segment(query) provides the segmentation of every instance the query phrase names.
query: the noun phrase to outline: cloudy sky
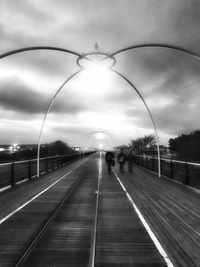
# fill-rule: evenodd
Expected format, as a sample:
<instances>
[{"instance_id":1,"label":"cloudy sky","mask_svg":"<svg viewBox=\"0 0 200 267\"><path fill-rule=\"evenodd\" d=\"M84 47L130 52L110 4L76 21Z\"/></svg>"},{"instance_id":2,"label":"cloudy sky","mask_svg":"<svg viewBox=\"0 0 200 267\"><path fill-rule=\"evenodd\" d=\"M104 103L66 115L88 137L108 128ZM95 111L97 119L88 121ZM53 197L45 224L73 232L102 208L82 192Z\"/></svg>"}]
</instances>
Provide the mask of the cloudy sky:
<instances>
[{"instance_id":1,"label":"cloudy sky","mask_svg":"<svg viewBox=\"0 0 200 267\"><path fill-rule=\"evenodd\" d=\"M128 46L144 43L164 43L179 46L193 51L200 54L200 0L100 0L61 0L57 1L49 0L0 0L0 54L18 48L41 45L48 46L56 46L83 53L92 51L96 41L104 52L113 52ZM42 141L47 142L59 139L66 141L71 145L80 145L86 134L96 131L104 131L109 134L94 136L87 141L87 146L96 145L100 142L105 146L113 146L114 142L110 135L115 136L121 144L128 144L130 140L143 135L153 133L151 122L142 102L126 83L115 74L108 71L101 71L98 76L95 72L84 71L65 86L57 98L47 118ZM135 85L144 97L154 117L161 143L167 145L169 138L200 128L199 122L200 112L200 61L196 58L177 52L161 48L143 48L116 56L117 63L115 69L121 72ZM0 144L11 143L37 143L39 133L45 111L51 98L62 83L75 71L80 70L76 64L76 56L54 51L34 51L11 56L0 60Z\"/></svg>"}]
</instances>

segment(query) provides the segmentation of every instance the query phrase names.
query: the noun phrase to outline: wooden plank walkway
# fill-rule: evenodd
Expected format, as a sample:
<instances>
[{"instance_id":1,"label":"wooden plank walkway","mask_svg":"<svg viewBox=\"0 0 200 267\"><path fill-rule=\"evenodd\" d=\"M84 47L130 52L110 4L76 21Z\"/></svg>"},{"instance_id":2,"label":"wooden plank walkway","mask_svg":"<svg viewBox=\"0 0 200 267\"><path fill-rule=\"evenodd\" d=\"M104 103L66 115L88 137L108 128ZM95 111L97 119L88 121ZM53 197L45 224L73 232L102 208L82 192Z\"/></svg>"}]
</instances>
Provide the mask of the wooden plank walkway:
<instances>
[{"instance_id":1,"label":"wooden plank walkway","mask_svg":"<svg viewBox=\"0 0 200 267\"><path fill-rule=\"evenodd\" d=\"M133 174L128 174L128 167L125 165L125 173L122 174L118 172L118 166L115 167L116 171L130 195L153 230L154 233L162 245L175 266L186 267L200 267L200 193L195 192L195 190L190 189L181 184L175 182L169 179L163 178L159 178L154 174L142 168L135 166Z\"/></svg>"},{"instance_id":2,"label":"wooden plank walkway","mask_svg":"<svg viewBox=\"0 0 200 267\"><path fill-rule=\"evenodd\" d=\"M88 266L92 237L94 226L94 213L98 172L97 163L99 156L95 155L84 166L70 174L67 178L62 180L53 187L37 198L6 221L0 225L1 236L0 243L0 266L4 267L13 266L16 261L26 248L53 210L63 196L69 189L74 180L83 175L84 179L81 187L77 187L75 193L63 207L63 213L54 219L38 244L34 248L32 253L22 266ZM98 228L96 261L95 266L121 266L125 267L134 266L166 266L162 257L161 257L130 204L124 192L116 179L113 175L108 176L104 167L103 172L104 176L100 196L100 208Z\"/></svg>"},{"instance_id":3,"label":"wooden plank walkway","mask_svg":"<svg viewBox=\"0 0 200 267\"><path fill-rule=\"evenodd\" d=\"M113 174L107 174L107 169L104 163L100 200L99 215L98 224L96 260L96 266L105 267L112 267L116 266L129 267L140 267L144 266L153 267L166 266L166 263L159 253L155 245L148 234L138 216L116 178Z\"/></svg>"},{"instance_id":4,"label":"wooden plank walkway","mask_svg":"<svg viewBox=\"0 0 200 267\"><path fill-rule=\"evenodd\" d=\"M75 180L81 175L84 175L84 173L91 164L86 162L83 168L77 169L70 175L60 181L47 191L43 194L38 197L22 209L0 225L0 262L0 266L4 267L9 266L13 266L17 261L19 257L25 250L30 243L37 234L59 203L70 189ZM56 175L54 172L54 176Z\"/></svg>"},{"instance_id":5,"label":"wooden plank walkway","mask_svg":"<svg viewBox=\"0 0 200 267\"><path fill-rule=\"evenodd\" d=\"M40 178L35 178L24 183L17 185L13 188L12 188L0 193L0 220L17 208L22 205L28 201L33 197L56 181L61 177L86 161L89 159L87 158L75 162L62 168L55 170L55 171L43 176Z\"/></svg>"},{"instance_id":6,"label":"wooden plank walkway","mask_svg":"<svg viewBox=\"0 0 200 267\"><path fill-rule=\"evenodd\" d=\"M85 170L80 182L77 187L72 193L70 197L64 204L60 212L59 213L49 226L42 237L31 252L31 253L22 265L27 267L36 266L46 267L53 266L68 266L72 267L81 266L88 266L91 246L92 232L94 221L95 206L96 196L95 191L97 187L97 164L92 163L87 170Z\"/></svg>"},{"instance_id":7,"label":"wooden plank walkway","mask_svg":"<svg viewBox=\"0 0 200 267\"><path fill-rule=\"evenodd\" d=\"M134 166L134 174L124 173L119 173L116 166L115 170L133 200L146 220L173 263L175 267L200 267L200 194L182 185L165 178L159 178L154 174L144 169ZM165 266L163 259L158 252L131 205L114 174L108 175L103 158L103 176L100 189L97 241L96 260L96 266L107 267L120 266L124 267L137 266ZM0 226L0 266L13 266L13 264L43 223L44 217L48 217L56 205L78 176L85 174L89 184L93 184L92 179L96 180L98 176L97 161L100 156L94 155L81 167L70 174L67 178L62 180L57 184L17 213ZM1 209L0 214L1 218L14 209L57 180L78 165L80 162L54 172L45 177L18 186L14 189L0 194ZM93 231L93 216L95 197L94 186L89 186L85 192L83 187L74 200L74 204L65 209L71 210L65 218L72 225L77 223L75 216L69 217L75 213L86 219L86 225L79 229L79 234L85 236L86 228ZM68 229L64 223L59 236L65 235L67 246L69 254L74 243L70 241L70 234L62 232ZM79 256L81 257L81 249L75 249L74 255L77 260L74 266L82 266ZM85 263L89 257L89 244L91 240L87 234L87 245ZM58 241L53 233L55 229L51 228L52 232L49 236L54 244ZM30 260L25 266L45 266L36 261L33 265ZM64 247L59 245L56 254L59 256ZM89 215L91 223L89 227L87 219ZM89 199L84 198L87 191ZM89 205L91 198L93 205ZM44 247L44 243L40 249Z\"/></svg>"}]
</instances>

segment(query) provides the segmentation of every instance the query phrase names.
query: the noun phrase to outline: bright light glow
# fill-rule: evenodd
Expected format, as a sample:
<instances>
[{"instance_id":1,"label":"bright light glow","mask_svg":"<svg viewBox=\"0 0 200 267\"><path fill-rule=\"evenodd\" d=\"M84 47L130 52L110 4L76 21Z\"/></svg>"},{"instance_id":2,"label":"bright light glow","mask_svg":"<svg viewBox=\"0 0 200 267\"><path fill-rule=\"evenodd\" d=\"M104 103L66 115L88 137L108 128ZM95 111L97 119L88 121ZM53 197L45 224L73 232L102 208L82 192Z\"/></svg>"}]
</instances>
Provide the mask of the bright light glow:
<instances>
[{"instance_id":1,"label":"bright light glow","mask_svg":"<svg viewBox=\"0 0 200 267\"><path fill-rule=\"evenodd\" d=\"M99 149L102 149L103 148L103 144L99 144Z\"/></svg>"},{"instance_id":2,"label":"bright light glow","mask_svg":"<svg viewBox=\"0 0 200 267\"><path fill-rule=\"evenodd\" d=\"M101 133L97 133L96 136L98 140L102 140L104 138L104 134L100 132Z\"/></svg>"},{"instance_id":3,"label":"bright light glow","mask_svg":"<svg viewBox=\"0 0 200 267\"><path fill-rule=\"evenodd\" d=\"M112 76L110 72L106 67L96 63L92 63L82 72L79 79L77 80L80 85L82 89L83 94L85 95L85 94L95 96L103 95L110 90L109 89L109 88L111 84L112 80L111 78Z\"/></svg>"}]
</instances>

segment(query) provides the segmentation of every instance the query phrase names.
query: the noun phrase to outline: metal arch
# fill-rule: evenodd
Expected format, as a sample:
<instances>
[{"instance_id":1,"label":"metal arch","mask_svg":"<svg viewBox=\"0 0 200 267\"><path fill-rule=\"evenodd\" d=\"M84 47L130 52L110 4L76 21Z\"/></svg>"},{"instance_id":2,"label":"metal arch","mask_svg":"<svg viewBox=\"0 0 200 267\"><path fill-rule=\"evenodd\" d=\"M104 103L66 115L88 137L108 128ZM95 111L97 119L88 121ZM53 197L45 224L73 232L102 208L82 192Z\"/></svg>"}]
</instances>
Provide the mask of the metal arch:
<instances>
[{"instance_id":1,"label":"metal arch","mask_svg":"<svg viewBox=\"0 0 200 267\"><path fill-rule=\"evenodd\" d=\"M115 53L110 54L110 56L114 56L119 54L125 52L136 49L142 48L146 48L155 47L171 49L173 50L187 54L197 58L198 60L200 57L200 55L195 52L191 51L187 49L172 45L164 44L160 43L149 43L145 44L141 44L128 47L124 48L114 52Z\"/></svg>"},{"instance_id":2,"label":"metal arch","mask_svg":"<svg viewBox=\"0 0 200 267\"><path fill-rule=\"evenodd\" d=\"M109 148L111 146L108 142L103 140L104 141L100 140L96 140L87 146L89 146L89 147L93 146L98 143L103 143L103 144L108 146Z\"/></svg>"},{"instance_id":3,"label":"metal arch","mask_svg":"<svg viewBox=\"0 0 200 267\"><path fill-rule=\"evenodd\" d=\"M63 52L75 55L79 57L81 57L81 54L78 53L71 50L66 49L58 47L50 46L34 46L32 47L25 47L20 49L12 50L2 54L0 54L0 59L2 59L9 56L16 54L25 52L35 50L51 50Z\"/></svg>"},{"instance_id":4,"label":"metal arch","mask_svg":"<svg viewBox=\"0 0 200 267\"><path fill-rule=\"evenodd\" d=\"M114 135L112 135L106 131L102 130L98 130L100 131L93 131L88 133L84 138L81 144L81 148L85 145L90 137L95 134L102 133L108 135L112 140L114 144L114 145L118 146L119 144L118 140L117 139Z\"/></svg>"},{"instance_id":5,"label":"metal arch","mask_svg":"<svg viewBox=\"0 0 200 267\"><path fill-rule=\"evenodd\" d=\"M109 147L110 147L109 143L105 141L95 140L95 141L88 145L88 147L90 147L95 146L93 145L99 143L97 142L102 143L108 146Z\"/></svg>"},{"instance_id":6,"label":"metal arch","mask_svg":"<svg viewBox=\"0 0 200 267\"><path fill-rule=\"evenodd\" d=\"M96 55L105 56L104 58L98 61L98 63L100 63L106 60L107 59L112 59L113 61L111 65L110 64L110 68L114 67L116 63L116 61L115 57L107 53L102 53L104 52L98 53L93 52L89 53L81 54L82 55L78 57L76 61L77 65L81 68L85 68L81 65L80 61L84 59L90 61L88 62L92 62L93 61L89 58L87 57L91 55Z\"/></svg>"},{"instance_id":7,"label":"metal arch","mask_svg":"<svg viewBox=\"0 0 200 267\"><path fill-rule=\"evenodd\" d=\"M156 126L152 115L148 106L146 102L141 94L129 79L124 76L124 75L117 71L113 69L110 70L112 71L118 75L126 81L131 87L131 89L137 93L144 104L146 108L151 119L152 124L154 129L156 141L157 146L158 162L158 175L160 178L161 174L161 166L160 155L159 142Z\"/></svg>"},{"instance_id":8,"label":"metal arch","mask_svg":"<svg viewBox=\"0 0 200 267\"><path fill-rule=\"evenodd\" d=\"M37 156L37 176L39 179L40 173L40 151L42 136L43 130L47 116L57 96L64 86L73 78L81 72L83 71L82 69L74 73L62 83L62 84L58 89L51 100L51 101L48 106L44 116L40 132L38 141Z\"/></svg>"},{"instance_id":9,"label":"metal arch","mask_svg":"<svg viewBox=\"0 0 200 267\"><path fill-rule=\"evenodd\" d=\"M29 51L42 50L51 50L63 52L75 55L79 58L80 56L81 58L81 54L78 53L71 50L66 49L58 47L50 46L35 46L31 47L26 47L14 50L12 50L2 54L0 54L0 59L2 59L8 57L12 55ZM52 99L45 113L45 115L43 119L42 125L39 136L37 154L37 177L39 177L40 173L40 150L42 134L46 118L54 102L56 97L65 84L69 81L76 75L82 71L81 69L73 74L61 85Z\"/></svg>"},{"instance_id":10,"label":"metal arch","mask_svg":"<svg viewBox=\"0 0 200 267\"><path fill-rule=\"evenodd\" d=\"M102 133L107 135L111 137L109 138L111 138L113 142L116 147L120 144L119 143L116 137L112 135L106 131L102 130L98 130L100 131L93 131L88 133L83 139L81 143L81 147L82 149L83 145L84 147L90 137L93 135L97 134L98 133Z\"/></svg>"},{"instance_id":11,"label":"metal arch","mask_svg":"<svg viewBox=\"0 0 200 267\"><path fill-rule=\"evenodd\" d=\"M109 54L107 53L100 52L100 53L95 52L83 54L82 55L76 52L66 49L58 47L50 46L39 46L27 47L10 51L2 54L0 54L0 59L16 54L28 51L35 50L53 50L72 54L77 56L77 63L82 69L71 75L60 87L52 99L51 102L48 107L44 117L39 137L38 147L37 168L37 174L39 178L39 169L40 149L42 133L46 118L57 95L66 83L76 75L82 71L83 70L82 66L78 64L80 59L84 58L88 60L87 55L91 55L100 54L105 55L105 56L104 60L108 58L112 58L114 61L114 63L110 68L113 72L117 74L121 77L130 85L132 90L136 91L139 96L144 104L150 116L155 133L158 153L158 174L160 178L160 158L159 143L158 139L157 132L154 120L150 111L147 104L142 96L135 86L122 74L112 68L114 65L116 61L114 57L116 55L132 50L140 48L157 47L170 49L190 55L198 59L200 59L200 55L195 52L191 51L187 49L172 45L168 44L156 43L147 43L145 44L141 44L128 47L119 50ZM90 136L88 136L87 138L86 136L86 141L87 141ZM104 131L99 131L102 132ZM113 137L112 138L114 141Z\"/></svg>"}]
</instances>

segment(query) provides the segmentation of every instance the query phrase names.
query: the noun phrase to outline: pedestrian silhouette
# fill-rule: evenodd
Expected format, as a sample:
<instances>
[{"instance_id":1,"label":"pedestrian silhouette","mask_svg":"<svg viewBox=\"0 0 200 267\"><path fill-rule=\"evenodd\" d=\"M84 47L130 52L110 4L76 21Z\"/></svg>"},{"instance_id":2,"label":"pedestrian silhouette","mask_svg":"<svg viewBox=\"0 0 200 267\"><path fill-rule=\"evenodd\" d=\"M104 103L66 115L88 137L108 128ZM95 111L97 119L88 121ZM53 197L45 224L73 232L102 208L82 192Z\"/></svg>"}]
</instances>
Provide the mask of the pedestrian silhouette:
<instances>
[{"instance_id":1,"label":"pedestrian silhouette","mask_svg":"<svg viewBox=\"0 0 200 267\"><path fill-rule=\"evenodd\" d=\"M111 166L114 166L115 162L114 159L114 155L111 151L107 151L109 152L106 152L105 159L106 161L109 174L111 173Z\"/></svg>"},{"instance_id":2,"label":"pedestrian silhouette","mask_svg":"<svg viewBox=\"0 0 200 267\"><path fill-rule=\"evenodd\" d=\"M128 170L131 174L133 171L134 156L132 152L133 151L129 151L128 155L127 155L128 169Z\"/></svg>"},{"instance_id":3,"label":"pedestrian silhouette","mask_svg":"<svg viewBox=\"0 0 200 267\"><path fill-rule=\"evenodd\" d=\"M123 149L121 149L121 151L118 155L119 170L119 171L123 173L124 171L124 165L126 160L126 156L123 152Z\"/></svg>"}]
</instances>

